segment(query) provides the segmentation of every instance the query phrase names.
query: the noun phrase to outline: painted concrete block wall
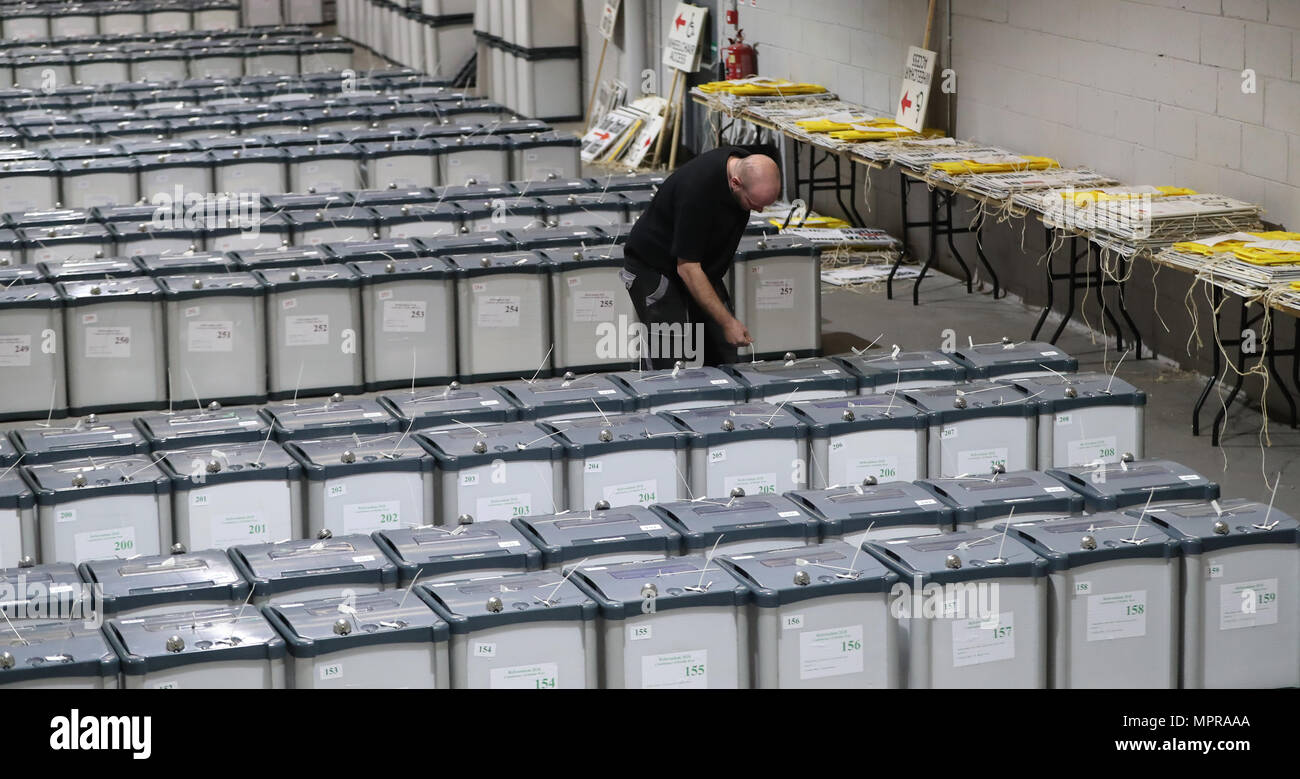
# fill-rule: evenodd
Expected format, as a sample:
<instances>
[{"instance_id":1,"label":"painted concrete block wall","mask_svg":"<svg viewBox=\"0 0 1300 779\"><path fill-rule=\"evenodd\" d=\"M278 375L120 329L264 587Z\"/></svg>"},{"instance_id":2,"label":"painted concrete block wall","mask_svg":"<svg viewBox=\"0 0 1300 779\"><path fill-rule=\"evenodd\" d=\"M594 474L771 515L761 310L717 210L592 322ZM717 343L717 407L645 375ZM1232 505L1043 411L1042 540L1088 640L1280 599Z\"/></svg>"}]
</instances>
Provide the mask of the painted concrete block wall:
<instances>
[{"instance_id":1,"label":"painted concrete block wall","mask_svg":"<svg viewBox=\"0 0 1300 779\"><path fill-rule=\"evenodd\" d=\"M956 72L957 90L949 99L933 99L928 124L955 129L957 136L1057 158L1066 166L1087 165L1130 183L1178 184L1262 203L1268 220L1300 231L1300 0L952 0L952 48L948 57L945 0L940 0L931 45ZM757 0L741 9L742 26L757 44L761 74L814 81L884 114L892 114L906 49L923 39L926 3L912 0ZM1188 297L1189 278L1168 270L1158 273L1146 262L1139 263L1129 283L1129 305L1149 347L1191 370L1210 371L1209 309L1200 293ZM983 243L1004 285L1036 306L1045 303L1042 229L1015 219L987 229ZM897 172L874 173L862 196L871 209L867 220L898 233L901 229ZM1283 349L1292 343L1293 321L1280 316L1275 329ZM1256 92L1242 94L1243 69L1254 70ZM831 214L839 211L833 197L819 196L814 206ZM924 259L923 231L912 230L912 252ZM916 189L910 218L923 216L923 189ZM1236 329L1238 307L1225 308L1225 332ZM957 272L945 245L939 247L940 267ZM1098 325L1095 289L1089 297L1089 323ZM958 246L970 246L972 238L958 237ZM1192 334L1199 320L1201 340Z\"/></svg>"}]
</instances>

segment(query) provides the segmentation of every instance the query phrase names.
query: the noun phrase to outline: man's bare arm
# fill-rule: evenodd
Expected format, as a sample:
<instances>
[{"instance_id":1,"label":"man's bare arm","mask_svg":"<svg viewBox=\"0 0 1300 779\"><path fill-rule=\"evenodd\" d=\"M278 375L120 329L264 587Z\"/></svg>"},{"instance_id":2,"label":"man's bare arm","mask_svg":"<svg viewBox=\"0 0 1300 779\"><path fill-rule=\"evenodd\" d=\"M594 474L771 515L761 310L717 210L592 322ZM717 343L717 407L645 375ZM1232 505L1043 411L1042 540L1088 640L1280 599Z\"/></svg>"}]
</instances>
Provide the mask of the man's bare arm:
<instances>
[{"instance_id":1,"label":"man's bare arm","mask_svg":"<svg viewBox=\"0 0 1300 779\"><path fill-rule=\"evenodd\" d=\"M725 341L734 346L740 346L752 343L749 333L743 324L732 315L715 291L712 284L703 271L700 263L678 260L677 271L692 297L723 330Z\"/></svg>"}]
</instances>

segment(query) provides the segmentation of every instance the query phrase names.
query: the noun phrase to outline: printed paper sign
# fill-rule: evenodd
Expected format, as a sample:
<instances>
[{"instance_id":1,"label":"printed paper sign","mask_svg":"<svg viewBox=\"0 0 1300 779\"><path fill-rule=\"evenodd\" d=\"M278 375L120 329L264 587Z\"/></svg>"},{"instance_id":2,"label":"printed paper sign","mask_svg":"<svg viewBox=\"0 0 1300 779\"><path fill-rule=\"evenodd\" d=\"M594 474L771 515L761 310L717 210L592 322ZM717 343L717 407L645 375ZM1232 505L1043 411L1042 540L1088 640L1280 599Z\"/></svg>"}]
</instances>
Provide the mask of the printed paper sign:
<instances>
[{"instance_id":1,"label":"printed paper sign","mask_svg":"<svg viewBox=\"0 0 1300 779\"><path fill-rule=\"evenodd\" d=\"M611 293L604 291L585 291L574 294L572 298L574 306L573 317L574 322L599 322L614 321L615 303L614 297Z\"/></svg>"},{"instance_id":2,"label":"printed paper sign","mask_svg":"<svg viewBox=\"0 0 1300 779\"><path fill-rule=\"evenodd\" d=\"M426 309L427 305L425 301L400 301L388 300L383 303L382 314L382 331L388 333L421 333L426 332Z\"/></svg>"},{"instance_id":3,"label":"printed paper sign","mask_svg":"<svg viewBox=\"0 0 1300 779\"><path fill-rule=\"evenodd\" d=\"M1007 447L959 451L956 460L956 472L960 474L985 474L990 473L995 465L1007 466L1008 454Z\"/></svg>"},{"instance_id":4,"label":"printed paper sign","mask_svg":"<svg viewBox=\"0 0 1300 779\"><path fill-rule=\"evenodd\" d=\"M756 294L756 307L761 310L790 309L794 308L794 284L792 279L761 279L758 283Z\"/></svg>"},{"instance_id":5,"label":"printed paper sign","mask_svg":"<svg viewBox=\"0 0 1300 779\"><path fill-rule=\"evenodd\" d=\"M800 680L859 673L863 672L863 625L853 625L844 627L816 631L812 630L802 632L799 637L800 645Z\"/></svg>"},{"instance_id":6,"label":"printed paper sign","mask_svg":"<svg viewBox=\"0 0 1300 779\"><path fill-rule=\"evenodd\" d=\"M776 478L774 473L763 473L729 477L724 478L724 492L729 495L734 488L741 487L747 496L752 496L762 494L776 494Z\"/></svg>"},{"instance_id":7,"label":"printed paper sign","mask_svg":"<svg viewBox=\"0 0 1300 779\"><path fill-rule=\"evenodd\" d=\"M1067 446L1069 466L1073 466L1090 464L1098 460L1107 461L1113 461L1117 459L1117 438L1114 436L1078 440L1069 442Z\"/></svg>"},{"instance_id":8,"label":"printed paper sign","mask_svg":"<svg viewBox=\"0 0 1300 779\"><path fill-rule=\"evenodd\" d=\"M1221 630L1246 628L1277 624L1278 620L1278 581L1276 578L1220 585L1220 609L1219 622Z\"/></svg>"},{"instance_id":9,"label":"printed paper sign","mask_svg":"<svg viewBox=\"0 0 1300 779\"><path fill-rule=\"evenodd\" d=\"M681 71L692 72L698 69L700 57L700 42L708 9L693 6L687 3L679 3L673 17L669 20L669 32L663 55L663 64Z\"/></svg>"},{"instance_id":10,"label":"printed paper sign","mask_svg":"<svg viewBox=\"0 0 1300 779\"><path fill-rule=\"evenodd\" d=\"M846 482L851 483L858 483L868 476L873 476L880 480L893 480L898 478L898 457L893 455L884 455L875 457L855 458L848 463L846 470Z\"/></svg>"},{"instance_id":11,"label":"printed paper sign","mask_svg":"<svg viewBox=\"0 0 1300 779\"><path fill-rule=\"evenodd\" d=\"M642 656L642 689L664 689L668 688L689 689L704 689L708 688L707 673L707 649L656 655Z\"/></svg>"},{"instance_id":12,"label":"printed paper sign","mask_svg":"<svg viewBox=\"0 0 1300 779\"><path fill-rule=\"evenodd\" d=\"M1086 634L1088 642L1140 637L1146 636L1146 614L1145 610L1147 594L1145 590L1093 595L1088 596L1087 605Z\"/></svg>"},{"instance_id":13,"label":"printed paper sign","mask_svg":"<svg viewBox=\"0 0 1300 779\"><path fill-rule=\"evenodd\" d=\"M935 52L911 46L908 51L903 78L903 83L895 117L895 122L917 132L922 130L935 63L937 56Z\"/></svg>"},{"instance_id":14,"label":"printed paper sign","mask_svg":"<svg viewBox=\"0 0 1300 779\"><path fill-rule=\"evenodd\" d=\"M1015 655L1013 621L1013 613L1007 612L999 614L996 622L979 619L956 619L952 621L952 650L954 668L1013 659Z\"/></svg>"},{"instance_id":15,"label":"printed paper sign","mask_svg":"<svg viewBox=\"0 0 1300 779\"><path fill-rule=\"evenodd\" d=\"M188 325L188 341L187 348L189 352L233 352L233 321L190 321Z\"/></svg>"},{"instance_id":16,"label":"printed paper sign","mask_svg":"<svg viewBox=\"0 0 1300 779\"><path fill-rule=\"evenodd\" d=\"M517 517L528 516L532 514L530 492L511 495L491 496L477 499L475 517L477 521L497 520L498 519L507 520Z\"/></svg>"},{"instance_id":17,"label":"printed paper sign","mask_svg":"<svg viewBox=\"0 0 1300 779\"><path fill-rule=\"evenodd\" d=\"M0 367L29 367L31 363L31 335L0 335Z\"/></svg>"},{"instance_id":18,"label":"printed paper sign","mask_svg":"<svg viewBox=\"0 0 1300 779\"><path fill-rule=\"evenodd\" d=\"M490 669L490 689L556 689L558 685L558 666L555 662L530 665Z\"/></svg>"},{"instance_id":19,"label":"printed paper sign","mask_svg":"<svg viewBox=\"0 0 1300 779\"><path fill-rule=\"evenodd\" d=\"M603 38L607 40L612 40L620 6L622 0L605 0L599 24L599 31Z\"/></svg>"},{"instance_id":20,"label":"printed paper sign","mask_svg":"<svg viewBox=\"0 0 1300 779\"><path fill-rule=\"evenodd\" d=\"M233 545L252 543L269 542L273 540L270 536L269 525L265 518L255 513L244 513L216 517L211 520L210 530L214 547L223 549Z\"/></svg>"},{"instance_id":21,"label":"printed paper sign","mask_svg":"<svg viewBox=\"0 0 1300 779\"><path fill-rule=\"evenodd\" d=\"M315 346L328 345L330 340L330 327L328 315L298 315L285 317L286 346Z\"/></svg>"},{"instance_id":22,"label":"printed paper sign","mask_svg":"<svg viewBox=\"0 0 1300 779\"><path fill-rule=\"evenodd\" d=\"M627 626L627 640L631 641L646 640L652 638L652 626L648 624L632 625Z\"/></svg>"},{"instance_id":23,"label":"printed paper sign","mask_svg":"<svg viewBox=\"0 0 1300 779\"><path fill-rule=\"evenodd\" d=\"M652 479L636 482L606 486L603 490L603 498L613 507L632 505L647 506L658 501L657 480Z\"/></svg>"},{"instance_id":24,"label":"printed paper sign","mask_svg":"<svg viewBox=\"0 0 1300 779\"><path fill-rule=\"evenodd\" d=\"M399 527L400 519L400 504L397 500L356 504L344 504L343 509L343 524L345 533L370 533L375 531L393 529Z\"/></svg>"},{"instance_id":25,"label":"printed paper sign","mask_svg":"<svg viewBox=\"0 0 1300 779\"><path fill-rule=\"evenodd\" d=\"M480 295L476 297L477 307L476 325L480 327L491 328L518 328L520 324L520 296L504 296Z\"/></svg>"},{"instance_id":26,"label":"printed paper sign","mask_svg":"<svg viewBox=\"0 0 1300 779\"><path fill-rule=\"evenodd\" d=\"M135 543L135 527L123 527L78 533L74 537L74 562L79 563L88 560L130 556L137 554Z\"/></svg>"},{"instance_id":27,"label":"printed paper sign","mask_svg":"<svg viewBox=\"0 0 1300 779\"><path fill-rule=\"evenodd\" d=\"M85 332L85 358L112 358L116 359L129 358L131 354L131 327L86 327Z\"/></svg>"},{"instance_id":28,"label":"printed paper sign","mask_svg":"<svg viewBox=\"0 0 1300 779\"><path fill-rule=\"evenodd\" d=\"M325 682L343 678L343 671L341 663L335 662L330 662L319 667L318 672L320 681Z\"/></svg>"}]
</instances>

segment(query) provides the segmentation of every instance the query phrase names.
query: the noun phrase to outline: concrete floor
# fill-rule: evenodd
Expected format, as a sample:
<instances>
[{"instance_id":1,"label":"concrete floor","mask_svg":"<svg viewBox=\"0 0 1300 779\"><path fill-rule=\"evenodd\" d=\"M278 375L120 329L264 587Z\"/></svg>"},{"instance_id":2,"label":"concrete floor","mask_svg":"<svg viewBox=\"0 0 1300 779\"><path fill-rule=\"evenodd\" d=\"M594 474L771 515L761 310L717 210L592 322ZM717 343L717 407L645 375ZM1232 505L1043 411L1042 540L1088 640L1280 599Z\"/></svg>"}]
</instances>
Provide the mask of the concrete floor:
<instances>
[{"instance_id":1,"label":"concrete floor","mask_svg":"<svg viewBox=\"0 0 1300 779\"><path fill-rule=\"evenodd\" d=\"M1280 475L1274 507L1300 517L1300 432L1275 421L1268 428L1272 447L1261 448L1262 414L1238 401L1229 407L1222 448L1211 447L1208 429L1221 404L1213 393L1202 412L1202 436L1192 437L1191 410L1205 383L1205 377L1177 370L1171 364L1151 359L1136 361L1130 356L1121 363L1117 375L1146 392L1146 455L1184 463L1221 485L1224 498L1240 497L1269 502L1273 482ZM905 349L939 349L943 330L955 330L959 344L997 341L1004 336L1019 340L1031 331L1040 311L1010 299L993 300L990 293L967 294L963 283L948 275L926 276L919 307L911 304L911 281L896 284L894 300L887 299L884 288L847 290L823 284L822 302L823 349L828 354L864 347L882 335L876 349L889 350L894 343ZM1057 345L1080 361L1080 370L1112 371L1120 355L1113 342L1072 323L1063 333ZM1050 334L1060 318L1054 315L1045 331Z\"/></svg>"}]
</instances>

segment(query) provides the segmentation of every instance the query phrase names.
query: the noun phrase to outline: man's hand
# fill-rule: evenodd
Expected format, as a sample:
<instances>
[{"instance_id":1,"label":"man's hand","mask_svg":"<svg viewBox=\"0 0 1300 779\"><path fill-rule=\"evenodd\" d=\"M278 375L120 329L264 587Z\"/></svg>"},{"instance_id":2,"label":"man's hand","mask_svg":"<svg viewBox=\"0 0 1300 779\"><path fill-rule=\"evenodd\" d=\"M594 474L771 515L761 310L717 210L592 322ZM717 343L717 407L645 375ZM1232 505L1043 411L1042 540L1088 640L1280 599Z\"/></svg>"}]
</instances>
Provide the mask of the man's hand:
<instances>
[{"instance_id":1,"label":"man's hand","mask_svg":"<svg viewBox=\"0 0 1300 779\"><path fill-rule=\"evenodd\" d=\"M745 325L737 319L733 317L723 326L723 334L726 341L729 345L738 347L752 344L752 339Z\"/></svg>"}]
</instances>

